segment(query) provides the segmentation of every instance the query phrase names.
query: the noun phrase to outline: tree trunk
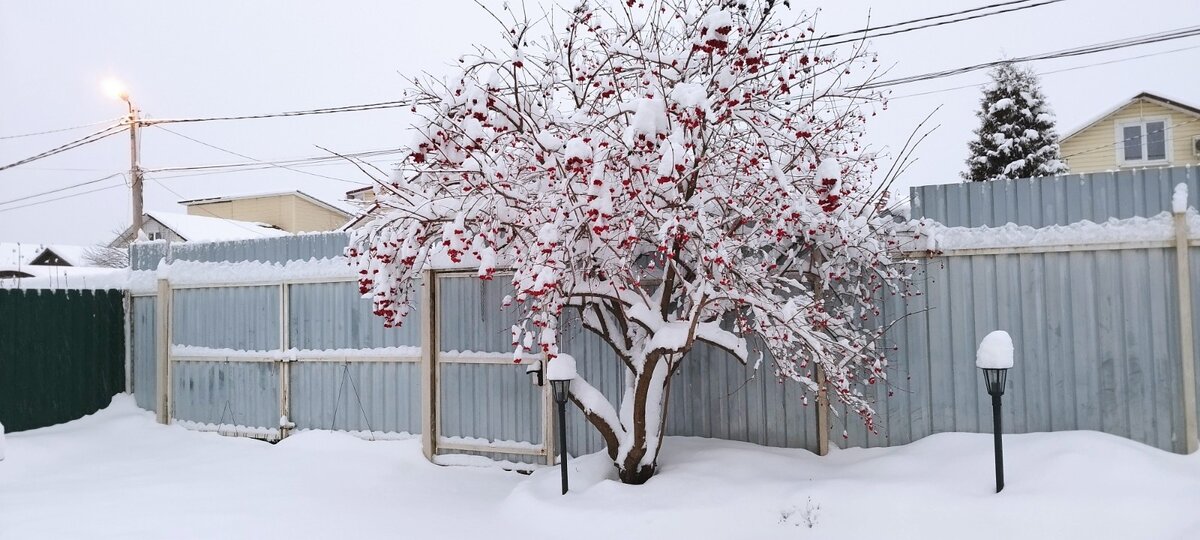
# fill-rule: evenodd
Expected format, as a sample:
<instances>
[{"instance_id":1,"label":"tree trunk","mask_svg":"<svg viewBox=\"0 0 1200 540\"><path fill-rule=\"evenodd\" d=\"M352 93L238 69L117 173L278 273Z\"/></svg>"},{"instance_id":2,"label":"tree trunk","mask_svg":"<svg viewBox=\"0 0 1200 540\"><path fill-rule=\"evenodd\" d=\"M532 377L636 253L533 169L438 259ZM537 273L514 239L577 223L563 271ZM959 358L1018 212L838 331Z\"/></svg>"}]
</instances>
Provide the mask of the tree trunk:
<instances>
[{"instance_id":1,"label":"tree trunk","mask_svg":"<svg viewBox=\"0 0 1200 540\"><path fill-rule=\"evenodd\" d=\"M612 407L601 411L596 399L598 392L585 382L581 385L573 384L571 399L582 411L589 422L597 429L607 446L607 452L618 471L618 478L625 484L643 484L655 474L665 426L665 411L667 391L671 375L671 363L666 355L656 352L647 356L642 371L629 371L619 416ZM611 407L605 400L604 407ZM575 393L578 387L580 394Z\"/></svg>"},{"instance_id":2,"label":"tree trunk","mask_svg":"<svg viewBox=\"0 0 1200 540\"><path fill-rule=\"evenodd\" d=\"M664 356L657 352L652 352L645 360L642 371L633 373L633 399L625 404L632 407L626 438L617 456L616 464L621 482L628 484L643 484L654 475L657 465L657 457L660 446L663 421L665 417L665 406L664 399L670 368Z\"/></svg>"}]
</instances>

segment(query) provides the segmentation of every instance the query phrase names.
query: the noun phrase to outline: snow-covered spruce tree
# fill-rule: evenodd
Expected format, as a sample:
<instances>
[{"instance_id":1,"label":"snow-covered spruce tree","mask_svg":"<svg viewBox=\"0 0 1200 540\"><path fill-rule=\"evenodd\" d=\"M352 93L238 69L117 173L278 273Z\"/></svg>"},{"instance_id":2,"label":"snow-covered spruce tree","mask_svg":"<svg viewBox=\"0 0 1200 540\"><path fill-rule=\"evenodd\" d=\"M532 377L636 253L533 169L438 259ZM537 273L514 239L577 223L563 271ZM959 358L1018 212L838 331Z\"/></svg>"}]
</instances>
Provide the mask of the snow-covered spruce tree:
<instances>
[{"instance_id":1,"label":"snow-covered spruce tree","mask_svg":"<svg viewBox=\"0 0 1200 540\"><path fill-rule=\"evenodd\" d=\"M424 118L400 176L375 188L382 210L356 234L348 253L359 272L361 291L373 299L376 313L396 325L410 312L415 280L432 263L476 267L481 279L492 279L498 266L514 269L512 307L523 315L512 336L517 358L540 353L552 364L571 352L559 350L560 326L572 314L614 350L626 373L623 397L616 406L579 376L571 386L571 398L602 436L622 482L640 484L653 476L664 430L664 409L673 375L698 341L724 348L739 362L759 362L769 352L777 376L798 381L809 393L825 392L872 424L874 411L863 390L883 379L886 360L873 319L882 289L897 286L906 272L890 253L897 245L893 221L879 215L886 194L874 196L868 177L875 165L858 141L877 96L847 92L856 75L869 80L874 60L857 49L842 58L832 50L811 48L809 23L780 24L775 2L645 1L608 6L579 5L547 39L532 39L530 26L516 19L505 33L510 49L500 54L482 48L447 82L415 82L415 111ZM756 335L762 351L746 343ZM605 360L578 357L579 364Z\"/></svg>"},{"instance_id":2,"label":"snow-covered spruce tree","mask_svg":"<svg viewBox=\"0 0 1200 540\"><path fill-rule=\"evenodd\" d=\"M1067 172L1066 164L1061 160L1054 116L1043 95L1036 75L1030 70L1011 63L1003 63L994 68L990 74L992 82L985 88L977 116L981 126L974 131L976 138L969 142L970 155L967 160L967 170L961 176L968 181L984 181L1051 176Z\"/></svg>"}]
</instances>

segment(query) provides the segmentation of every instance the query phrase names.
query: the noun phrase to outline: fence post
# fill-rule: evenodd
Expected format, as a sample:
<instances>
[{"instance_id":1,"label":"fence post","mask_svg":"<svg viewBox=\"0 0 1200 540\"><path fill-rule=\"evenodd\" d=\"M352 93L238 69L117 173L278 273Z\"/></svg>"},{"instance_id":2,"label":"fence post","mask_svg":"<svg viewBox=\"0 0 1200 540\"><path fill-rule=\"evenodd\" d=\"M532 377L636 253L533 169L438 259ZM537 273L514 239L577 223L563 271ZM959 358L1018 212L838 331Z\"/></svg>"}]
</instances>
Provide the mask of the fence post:
<instances>
[{"instance_id":1,"label":"fence post","mask_svg":"<svg viewBox=\"0 0 1200 540\"><path fill-rule=\"evenodd\" d=\"M421 359L420 366L421 424L422 452L431 462L436 454L439 435L437 416L438 384L437 354L439 346L436 301L437 273L432 270L425 270L422 276L420 306Z\"/></svg>"},{"instance_id":2,"label":"fence post","mask_svg":"<svg viewBox=\"0 0 1200 540\"><path fill-rule=\"evenodd\" d=\"M817 399L816 424L818 455L823 456L828 455L829 451L830 440L829 399L826 387L827 379L823 367L816 365L816 381L819 389Z\"/></svg>"},{"instance_id":3,"label":"fence post","mask_svg":"<svg viewBox=\"0 0 1200 540\"><path fill-rule=\"evenodd\" d=\"M122 302L124 313L124 349L125 357L124 370L125 378L124 391L128 394L133 394L132 341L132 326L133 322L132 303L132 297L129 290L125 290L122 297Z\"/></svg>"},{"instance_id":4,"label":"fence post","mask_svg":"<svg viewBox=\"0 0 1200 540\"><path fill-rule=\"evenodd\" d=\"M1181 351L1181 375L1183 387L1184 431L1186 452L1190 454L1196 451L1199 444L1197 418L1195 365L1192 307L1192 296L1190 288L1190 265L1189 232L1186 212L1175 212L1174 216L1175 234L1175 247L1177 263L1177 299L1179 308Z\"/></svg>"},{"instance_id":5,"label":"fence post","mask_svg":"<svg viewBox=\"0 0 1200 540\"><path fill-rule=\"evenodd\" d=\"M170 423L172 401L171 397L170 348L172 339L171 334L171 308L172 295L169 281L161 278L157 283L156 308L156 389L157 412L156 417L159 424L166 424Z\"/></svg>"},{"instance_id":6,"label":"fence post","mask_svg":"<svg viewBox=\"0 0 1200 540\"><path fill-rule=\"evenodd\" d=\"M542 442L546 456L546 465L553 466L558 452L555 434L555 413L557 406L552 393L550 384L543 384L541 405L542 409L541 424L543 433ZM547 368L545 360L538 360L542 365L543 381ZM565 447L562 454L566 455Z\"/></svg>"},{"instance_id":7,"label":"fence post","mask_svg":"<svg viewBox=\"0 0 1200 540\"><path fill-rule=\"evenodd\" d=\"M291 428L290 401L290 369L291 359L287 355L287 351L291 349L289 324L290 314L289 287L288 283L281 283L279 291L280 297L279 307L280 343L281 357L279 363L279 402L280 416L279 435L280 441L288 436Z\"/></svg>"}]
</instances>

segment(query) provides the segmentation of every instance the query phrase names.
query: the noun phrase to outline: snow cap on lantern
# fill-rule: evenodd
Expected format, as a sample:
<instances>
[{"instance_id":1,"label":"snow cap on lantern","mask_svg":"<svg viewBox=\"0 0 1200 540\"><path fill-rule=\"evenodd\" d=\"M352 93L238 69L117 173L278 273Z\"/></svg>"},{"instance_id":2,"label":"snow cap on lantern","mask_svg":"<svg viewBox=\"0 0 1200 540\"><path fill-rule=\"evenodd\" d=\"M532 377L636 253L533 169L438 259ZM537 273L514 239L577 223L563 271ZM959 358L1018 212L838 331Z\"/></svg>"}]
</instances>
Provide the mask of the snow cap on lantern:
<instances>
[{"instance_id":1,"label":"snow cap on lantern","mask_svg":"<svg viewBox=\"0 0 1200 540\"><path fill-rule=\"evenodd\" d=\"M575 359L570 355L561 353L547 363L547 370L546 377L550 380L567 380L576 378L577 375Z\"/></svg>"},{"instance_id":2,"label":"snow cap on lantern","mask_svg":"<svg viewBox=\"0 0 1200 540\"><path fill-rule=\"evenodd\" d=\"M1014 346L1010 335L1005 331L998 330L990 333L981 341L977 352L976 364L978 368L989 369L1009 369L1013 367Z\"/></svg>"}]
</instances>

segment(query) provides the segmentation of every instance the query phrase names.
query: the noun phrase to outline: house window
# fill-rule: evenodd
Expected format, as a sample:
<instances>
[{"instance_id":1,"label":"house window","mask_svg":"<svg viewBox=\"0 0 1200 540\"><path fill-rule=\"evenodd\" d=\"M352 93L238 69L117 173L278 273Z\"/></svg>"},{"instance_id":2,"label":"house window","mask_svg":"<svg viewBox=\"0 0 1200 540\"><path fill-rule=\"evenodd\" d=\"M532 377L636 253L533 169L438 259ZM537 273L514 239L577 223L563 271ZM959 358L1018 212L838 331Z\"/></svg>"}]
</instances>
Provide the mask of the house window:
<instances>
[{"instance_id":1,"label":"house window","mask_svg":"<svg viewBox=\"0 0 1200 540\"><path fill-rule=\"evenodd\" d=\"M148 239L152 241L156 240L160 240L163 238L163 234L160 232L157 231L153 232L149 232L147 235Z\"/></svg>"},{"instance_id":2,"label":"house window","mask_svg":"<svg viewBox=\"0 0 1200 540\"><path fill-rule=\"evenodd\" d=\"M1154 118L1122 123L1117 126L1117 141L1118 161L1120 165L1127 166L1166 164L1169 160L1169 149L1167 133L1169 129L1167 118Z\"/></svg>"}]
</instances>

